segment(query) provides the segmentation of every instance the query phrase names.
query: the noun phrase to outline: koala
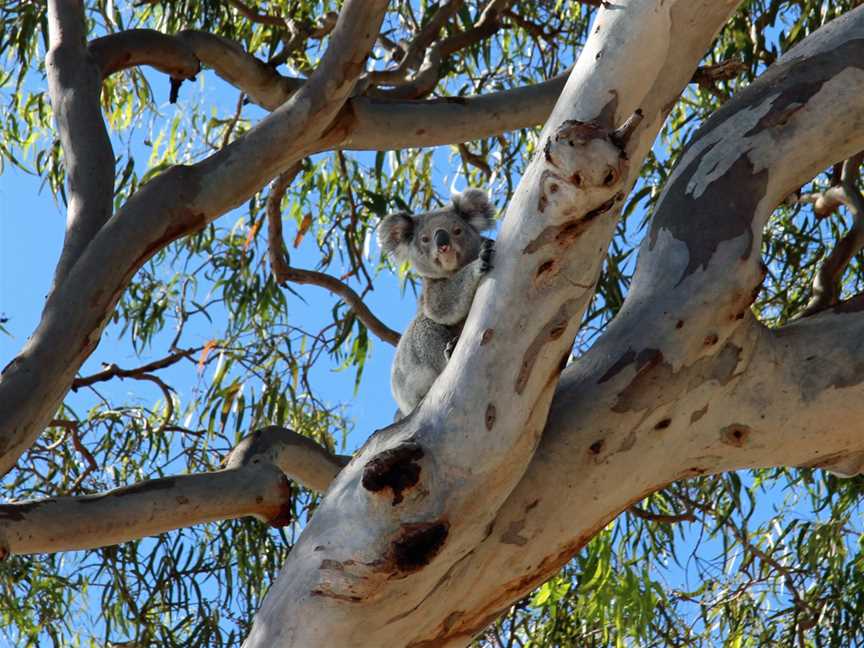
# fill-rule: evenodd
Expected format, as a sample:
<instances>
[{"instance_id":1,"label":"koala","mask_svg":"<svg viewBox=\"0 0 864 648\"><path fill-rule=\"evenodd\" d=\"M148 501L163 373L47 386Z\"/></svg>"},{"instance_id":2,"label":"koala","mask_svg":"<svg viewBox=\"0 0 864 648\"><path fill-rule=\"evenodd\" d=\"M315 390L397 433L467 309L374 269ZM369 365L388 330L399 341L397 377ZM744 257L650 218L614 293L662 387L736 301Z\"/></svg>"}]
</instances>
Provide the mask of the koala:
<instances>
[{"instance_id":1,"label":"koala","mask_svg":"<svg viewBox=\"0 0 864 648\"><path fill-rule=\"evenodd\" d=\"M417 215L398 213L386 216L377 227L378 242L382 250L398 262L408 261L422 280L422 290L416 315L400 339L391 372L391 389L402 416L408 415L423 398L446 365L460 333L481 278L490 270L495 243L480 233L494 227L493 208L486 193L480 189L470 188L460 194L454 194L451 207Z\"/></svg>"}]
</instances>

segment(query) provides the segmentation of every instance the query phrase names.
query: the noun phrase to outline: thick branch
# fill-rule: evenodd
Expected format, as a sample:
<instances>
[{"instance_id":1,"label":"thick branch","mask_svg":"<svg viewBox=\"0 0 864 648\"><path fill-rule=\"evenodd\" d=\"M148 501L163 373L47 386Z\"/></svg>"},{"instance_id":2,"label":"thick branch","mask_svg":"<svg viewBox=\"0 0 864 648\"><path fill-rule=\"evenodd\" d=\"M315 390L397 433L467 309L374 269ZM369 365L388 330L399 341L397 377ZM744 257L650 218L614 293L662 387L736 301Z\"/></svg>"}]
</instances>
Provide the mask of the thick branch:
<instances>
[{"instance_id":1,"label":"thick branch","mask_svg":"<svg viewBox=\"0 0 864 648\"><path fill-rule=\"evenodd\" d=\"M149 65L175 79L192 79L200 70L200 62L190 47L181 40L151 29L132 29L95 39L87 46L90 54L100 69L103 78L122 70L141 65Z\"/></svg>"},{"instance_id":2,"label":"thick branch","mask_svg":"<svg viewBox=\"0 0 864 648\"><path fill-rule=\"evenodd\" d=\"M383 150L456 144L501 134L510 131L542 124L548 117L561 93L567 78L566 74L538 84L472 97L449 97L424 101L388 101L357 97L348 102L345 109L336 120L328 145L352 150Z\"/></svg>"},{"instance_id":3,"label":"thick branch","mask_svg":"<svg viewBox=\"0 0 864 648\"><path fill-rule=\"evenodd\" d=\"M55 289L65 280L71 268L98 231L111 216L114 180L114 155L104 122L99 101L101 85L101 71L89 55L84 45L84 15L81 3L50 0L48 4L49 47L46 59L46 70L52 107L63 150L66 173L68 202L65 240L54 278Z\"/></svg>"},{"instance_id":4,"label":"thick branch","mask_svg":"<svg viewBox=\"0 0 864 648\"><path fill-rule=\"evenodd\" d=\"M523 478L500 511L487 538L451 570L444 581L423 599L422 615L409 615L391 631L442 644L465 641L513 602L550 577L616 515L669 482L703 474L754 467L837 463L864 450L860 429L864 400L863 300L857 299L775 332L767 331L750 316L747 307L760 278L759 233L773 208L792 190L837 160L861 150L864 139L864 12L859 9L820 30L714 116L697 136L672 173L651 228L657 234L644 242L636 275L624 307L595 346L564 371L538 451ZM721 10L716 5L691 3L695 25L700 12ZM433 609L438 619L419 631L416 624L430 620ZM670 52L668 60L681 61L682 54Z\"/></svg>"},{"instance_id":5,"label":"thick branch","mask_svg":"<svg viewBox=\"0 0 864 648\"><path fill-rule=\"evenodd\" d=\"M224 470L194 475L184 475L151 480L96 495L60 498L0 505L0 558L13 554L46 553L102 547L207 522L253 516L274 526L281 526L290 523L291 489L286 477L314 490L324 491L351 457L331 454L321 446L289 429L272 426L257 431L241 440L229 456Z\"/></svg>"},{"instance_id":6,"label":"thick branch","mask_svg":"<svg viewBox=\"0 0 864 648\"><path fill-rule=\"evenodd\" d=\"M185 30L177 35L181 42L190 48L201 62L214 70L220 78L243 91L255 103L269 110L274 110L283 104L304 84L304 80L282 76L273 67L249 54L238 44L234 41L204 32L193 30Z\"/></svg>"},{"instance_id":7,"label":"thick branch","mask_svg":"<svg viewBox=\"0 0 864 648\"><path fill-rule=\"evenodd\" d=\"M301 435L288 428L269 426L254 432L241 440L227 458L226 467L231 468L263 462L272 464L277 467L290 479L314 491L325 492L334 478L350 460L350 456L333 454L311 439Z\"/></svg>"},{"instance_id":8,"label":"thick branch","mask_svg":"<svg viewBox=\"0 0 864 648\"><path fill-rule=\"evenodd\" d=\"M381 150L460 143L542 124L548 116L566 82L567 74L537 84L473 97L452 97L419 102L397 100L402 96L414 97L427 93L434 59L421 74L417 75L406 90L384 91L380 98L357 96L348 101L321 149L336 147ZM149 64L177 78L186 78L194 73L191 60L197 60L211 68L223 79L248 95L253 102L268 110L275 110L291 97L303 84L305 80L282 76L271 66L248 54L234 42L208 33L187 30L174 37L149 30L130 30L95 40L89 46L105 75L132 65ZM192 59L179 60L190 54Z\"/></svg>"},{"instance_id":9,"label":"thick branch","mask_svg":"<svg viewBox=\"0 0 864 648\"><path fill-rule=\"evenodd\" d=\"M0 555L42 553L86 549L116 544L196 524L251 515L279 526L289 522L286 516L290 509L290 487L283 473L271 465L263 464L196 475L184 475L147 481L99 495L55 498L46 500L0 505Z\"/></svg>"},{"instance_id":10,"label":"thick branch","mask_svg":"<svg viewBox=\"0 0 864 648\"><path fill-rule=\"evenodd\" d=\"M453 357L414 414L371 438L356 459L342 471L288 559L283 575L271 590L256 619L248 646L269 645L290 635L295 645L347 644L362 631L366 645L381 645L395 638L418 645L463 645L493 618L499 608L481 610L441 598L454 581L483 580L486 600L515 569L475 570L474 551L497 528L496 511L518 481L534 451L558 375L599 272L605 250L615 230L618 192L625 192L666 115L667 108L684 87L713 36L733 7L712 2L617 2L602 11L541 139L544 149L525 171L496 240L496 267L480 286ZM645 116L636 134L625 145L631 168L610 140L608 127L620 124L639 107ZM524 552L518 518L505 531ZM302 622L326 613L327 626ZM522 575L539 569L520 561ZM490 544L501 546L501 532Z\"/></svg>"}]
</instances>

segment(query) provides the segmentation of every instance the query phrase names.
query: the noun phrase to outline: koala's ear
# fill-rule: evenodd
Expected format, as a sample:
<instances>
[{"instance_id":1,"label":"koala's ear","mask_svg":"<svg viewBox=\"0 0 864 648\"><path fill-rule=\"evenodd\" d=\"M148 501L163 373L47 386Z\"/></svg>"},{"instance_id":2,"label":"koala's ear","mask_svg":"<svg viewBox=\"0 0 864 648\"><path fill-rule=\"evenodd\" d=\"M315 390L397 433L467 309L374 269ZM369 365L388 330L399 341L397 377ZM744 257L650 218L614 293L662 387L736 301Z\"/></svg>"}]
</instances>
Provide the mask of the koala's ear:
<instances>
[{"instance_id":1,"label":"koala's ear","mask_svg":"<svg viewBox=\"0 0 864 648\"><path fill-rule=\"evenodd\" d=\"M452 200L454 208L474 229L480 232L494 228L494 209L486 192L476 188L468 188L463 192L454 194Z\"/></svg>"},{"instance_id":2,"label":"koala's ear","mask_svg":"<svg viewBox=\"0 0 864 648\"><path fill-rule=\"evenodd\" d=\"M377 237L380 248L387 254L400 261L405 259L409 250L409 245L414 235L415 223L413 218L405 213L395 213L387 216L380 222L377 228Z\"/></svg>"}]
</instances>

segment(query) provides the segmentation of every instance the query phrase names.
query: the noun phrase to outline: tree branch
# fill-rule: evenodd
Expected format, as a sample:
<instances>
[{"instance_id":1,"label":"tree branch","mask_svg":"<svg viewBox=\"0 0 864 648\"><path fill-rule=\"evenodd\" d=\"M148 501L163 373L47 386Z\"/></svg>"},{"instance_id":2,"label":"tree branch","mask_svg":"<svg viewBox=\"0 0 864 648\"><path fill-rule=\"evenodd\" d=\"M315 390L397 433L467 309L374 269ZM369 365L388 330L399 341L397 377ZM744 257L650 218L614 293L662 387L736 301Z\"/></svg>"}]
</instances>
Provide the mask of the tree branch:
<instances>
[{"instance_id":1,"label":"tree branch","mask_svg":"<svg viewBox=\"0 0 864 648\"><path fill-rule=\"evenodd\" d=\"M64 291L54 291L47 302L39 325L27 345L0 375L0 473L7 472L50 420L71 385L76 371L95 347L112 308L137 269L158 250L175 239L198 230L260 189L264 183L315 148L326 128L347 99L380 28L387 0L346 0L320 66L290 99L254 128L197 165L172 167L141 187L115 216L105 223L64 281ZM107 193L110 206L112 181L98 187ZM113 162L99 165L98 170L113 173Z\"/></svg>"},{"instance_id":2,"label":"tree branch","mask_svg":"<svg viewBox=\"0 0 864 648\"><path fill-rule=\"evenodd\" d=\"M272 66L279 65L287 61L294 52L303 49L308 38L322 39L335 28L338 18L338 13L331 11L321 16L312 24L289 19L285 21L289 33L288 38L284 39L284 48L267 62Z\"/></svg>"},{"instance_id":3,"label":"tree branch","mask_svg":"<svg viewBox=\"0 0 864 648\"><path fill-rule=\"evenodd\" d=\"M513 0L491 0L484 9L474 27L466 31L461 31L441 41L433 42L442 28L463 4L461 0L452 0L446 4L438 7L432 17L414 39L396 69L369 73L363 85L385 85L394 87L388 89L370 88L365 91L366 96L373 98L406 99L416 99L430 94L438 83L441 65L448 55L482 41L495 33L502 25L500 18ZM422 61L418 67L420 56L425 50ZM418 68L414 74L410 73L412 68Z\"/></svg>"},{"instance_id":4,"label":"tree branch","mask_svg":"<svg viewBox=\"0 0 864 648\"><path fill-rule=\"evenodd\" d=\"M842 276L851 259L864 247L864 198L857 186L860 175L860 166L864 153L858 153L844 162L841 177L841 183L838 188L842 193L842 202L847 205L853 219L852 227L838 242L822 264L813 280L812 287L812 297L800 316L806 317L837 303L840 295Z\"/></svg>"},{"instance_id":5,"label":"tree branch","mask_svg":"<svg viewBox=\"0 0 864 648\"><path fill-rule=\"evenodd\" d=\"M201 347L178 351L164 358L141 366L134 369L125 370L120 368L115 364L107 365L104 370L86 377L76 378L72 384L72 390L76 391L82 387L89 386L96 383L110 380L116 377L123 378L136 378L170 366L183 359L187 359L194 354L200 351Z\"/></svg>"},{"instance_id":6,"label":"tree branch","mask_svg":"<svg viewBox=\"0 0 864 648\"><path fill-rule=\"evenodd\" d=\"M392 85L397 86L407 84L412 78L411 69L417 67L424 55L424 51L432 45L441 30L463 4L464 0L450 0L444 4L438 6L433 15L416 35L408 46L397 68L390 70L372 71L367 74L365 81L370 85ZM440 62L440 51L438 57Z\"/></svg>"},{"instance_id":7,"label":"tree branch","mask_svg":"<svg viewBox=\"0 0 864 648\"><path fill-rule=\"evenodd\" d=\"M151 480L98 495L54 498L46 500L0 505L0 557L12 554L50 553L107 546L196 524L251 515L278 526L288 523L284 516L290 509L290 487L284 475L271 465L261 465L194 475L182 475Z\"/></svg>"},{"instance_id":8,"label":"tree branch","mask_svg":"<svg viewBox=\"0 0 864 648\"><path fill-rule=\"evenodd\" d=\"M83 7L78 3L59 0L49 0L48 7L49 50L46 57L46 70L52 107L63 151L68 191L66 232L62 252L55 271L54 290L62 283L87 246L112 213L115 159L102 115L99 101L101 85L101 73L84 46L85 39Z\"/></svg>"},{"instance_id":9,"label":"tree branch","mask_svg":"<svg viewBox=\"0 0 864 648\"><path fill-rule=\"evenodd\" d=\"M548 81L533 85L472 97L448 97L423 101L384 101L361 97L352 98L334 123L334 127L328 134L326 145L355 150L383 150L456 144L501 134L510 131L542 124L548 117L564 86L568 75L564 74Z\"/></svg>"},{"instance_id":10,"label":"tree branch","mask_svg":"<svg viewBox=\"0 0 864 648\"><path fill-rule=\"evenodd\" d=\"M344 145L357 149L388 149L461 143L541 124L545 121L565 84L567 73L538 84L478 96L444 98L421 102L400 100L401 96L413 97L425 94L429 87L428 71L420 72L404 91L382 91L379 98L356 96L349 100L334 124L322 149ZM131 30L93 40L90 49L105 75L133 65L150 65L176 78L187 78L194 75L193 60L212 68L219 77L249 95L251 101L268 110L274 110L283 104L304 84L305 80L282 76L269 65L248 54L234 42L208 33L188 30L173 37L149 30ZM193 58L180 61L186 55Z\"/></svg>"},{"instance_id":11,"label":"tree branch","mask_svg":"<svg viewBox=\"0 0 864 648\"><path fill-rule=\"evenodd\" d=\"M746 69L746 65L741 61L736 59L730 59L713 65L701 66L694 72L691 82L704 87L714 86L718 81L726 81L734 78L739 74Z\"/></svg>"},{"instance_id":12,"label":"tree branch","mask_svg":"<svg viewBox=\"0 0 864 648\"><path fill-rule=\"evenodd\" d=\"M287 257L284 241L282 226L282 214L281 203L285 193L293 180L302 168L302 161L298 161L275 179L271 185L266 204L266 210L268 229L267 237L268 245L268 256L271 268L276 280L280 284L287 280L286 276L288 272Z\"/></svg>"},{"instance_id":13,"label":"tree branch","mask_svg":"<svg viewBox=\"0 0 864 648\"><path fill-rule=\"evenodd\" d=\"M450 55L484 40L499 30L502 26L501 19L502 14L513 4L513 0L490 0L481 13L480 17L471 29L459 32L443 40L440 45L441 55L444 59Z\"/></svg>"},{"instance_id":14,"label":"tree branch","mask_svg":"<svg viewBox=\"0 0 864 648\"><path fill-rule=\"evenodd\" d=\"M659 514L647 511L635 505L628 508L627 511L640 519L661 524L672 524L684 522L695 522L696 518L692 511L681 514Z\"/></svg>"},{"instance_id":15,"label":"tree branch","mask_svg":"<svg viewBox=\"0 0 864 648\"><path fill-rule=\"evenodd\" d=\"M399 343L400 336L398 332L389 328L375 316L362 300L360 296L349 286L333 276L316 271L301 269L285 266L283 277L279 282L290 281L294 283L315 285L325 288L340 297L364 325L381 340L395 346Z\"/></svg>"},{"instance_id":16,"label":"tree branch","mask_svg":"<svg viewBox=\"0 0 864 648\"><path fill-rule=\"evenodd\" d=\"M416 99L430 94L438 83L442 59L439 43L433 43L426 51L423 61L416 73L407 77L402 82L391 84L395 86L388 89L369 88L364 94L370 98L401 99Z\"/></svg>"},{"instance_id":17,"label":"tree branch","mask_svg":"<svg viewBox=\"0 0 864 648\"><path fill-rule=\"evenodd\" d=\"M266 206L268 229L268 253L272 270L277 282L283 284L289 281L296 283L316 285L327 289L341 298L367 328L382 340L394 346L398 344L400 334L388 327L376 317L352 288L338 279L322 272L293 268L288 265L281 220L281 202L290 183L302 167L302 163L298 162L274 181L271 187Z\"/></svg>"},{"instance_id":18,"label":"tree branch","mask_svg":"<svg viewBox=\"0 0 864 648\"><path fill-rule=\"evenodd\" d=\"M228 456L224 470L193 475L182 475L145 481L96 495L57 498L0 505L0 560L11 554L49 553L107 546L201 523L252 516L277 527L290 523L291 489L286 477L314 490L324 491L351 457L332 454L312 440L286 428L271 426L257 431L241 440ZM76 447L91 464L85 473L95 470L95 460L77 440Z\"/></svg>"},{"instance_id":19,"label":"tree branch","mask_svg":"<svg viewBox=\"0 0 864 648\"><path fill-rule=\"evenodd\" d=\"M283 17L260 13L245 3L240 0L226 0L227 3L238 10L242 15L250 21L256 23L283 27L286 25L286 21Z\"/></svg>"},{"instance_id":20,"label":"tree branch","mask_svg":"<svg viewBox=\"0 0 864 648\"><path fill-rule=\"evenodd\" d=\"M859 427L864 413L864 345L864 299L855 299L774 332L759 325L746 309L760 280L759 233L776 204L820 170L864 148L864 9L856 9L810 36L757 81L734 97L699 131L670 176L640 254L637 270L624 306L592 348L564 370L540 444L524 476L498 512L488 536L447 574L446 585L422 593L422 613L399 620L389 631L409 633L419 640L460 645L519 598L551 576L619 513L670 482L704 474L756 467L833 464L864 449ZM685 7L689 16L674 14L687 28L671 32L692 34L693 25L719 25L730 7L702 1ZM707 41L687 54L674 48L665 55L683 85L689 76ZM667 41L675 48L685 46L678 38Z\"/></svg>"},{"instance_id":21,"label":"tree branch","mask_svg":"<svg viewBox=\"0 0 864 648\"><path fill-rule=\"evenodd\" d=\"M557 378L591 294L618 218L615 197L628 190L673 101L690 79L697 62L733 7L705 1L634 2L602 9L556 108L540 138L540 155L530 163L506 212L496 243L496 266L479 288L453 357L413 415L372 436L353 462L341 472L287 560L282 577L270 589L247 642L248 647L272 645L277 631L290 632L297 645L348 644L363 624L364 641L374 646L396 635L417 645L464 645L518 595L537 582L534 574L548 575L573 553L558 556L549 544L534 554L534 537L524 533L523 523L539 505L538 493L563 491L555 488L538 492L502 525L499 509L520 479L537 445ZM640 107L645 117L625 147L630 166L623 164L620 148L609 149L611 130ZM493 545L513 558L508 542L532 558L517 568L499 563L484 547ZM579 512L542 522L557 530L585 517ZM327 627L302 623L327 609ZM481 603L467 588L468 579L483 591ZM564 452L575 476L574 447ZM594 484L570 492L603 492Z\"/></svg>"},{"instance_id":22,"label":"tree branch","mask_svg":"<svg viewBox=\"0 0 864 648\"><path fill-rule=\"evenodd\" d=\"M263 461L271 463L278 468L290 479L311 490L322 493L327 490L335 477L351 460L350 456L333 454L310 438L299 434L291 429L277 426L267 426L243 438L226 458L226 467L230 469Z\"/></svg>"},{"instance_id":23,"label":"tree branch","mask_svg":"<svg viewBox=\"0 0 864 648\"><path fill-rule=\"evenodd\" d=\"M255 103L271 111L276 109L287 101L304 84L304 80L281 75L270 65L249 54L236 42L209 33L193 30L184 30L177 35L178 39L192 50L197 58L204 64L213 69L220 78L241 90Z\"/></svg>"},{"instance_id":24,"label":"tree branch","mask_svg":"<svg viewBox=\"0 0 864 648\"><path fill-rule=\"evenodd\" d=\"M88 51L100 70L103 79L119 71L141 65L149 65L175 79L192 79L200 70L200 63L198 58L189 46L180 39L149 29L131 29L95 39L88 44Z\"/></svg>"}]
</instances>

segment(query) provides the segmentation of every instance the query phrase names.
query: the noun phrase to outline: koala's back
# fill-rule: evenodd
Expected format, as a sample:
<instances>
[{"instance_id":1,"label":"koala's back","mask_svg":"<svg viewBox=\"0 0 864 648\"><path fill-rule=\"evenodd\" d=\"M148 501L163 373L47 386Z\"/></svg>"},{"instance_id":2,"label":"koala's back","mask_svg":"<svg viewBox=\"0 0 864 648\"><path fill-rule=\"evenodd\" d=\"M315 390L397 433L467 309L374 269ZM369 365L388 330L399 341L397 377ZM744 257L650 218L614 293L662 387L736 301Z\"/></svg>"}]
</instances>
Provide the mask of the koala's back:
<instances>
[{"instance_id":1,"label":"koala's back","mask_svg":"<svg viewBox=\"0 0 864 648\"><path fill-rule=\"evenodd\" d=\"M461 326L449 326L437 323L424 315L420 309L400 339L391 373L391 388L400 410L404 413L411 412L429 390L437 377L443 370L446 364L445 349L448 343L459 334Z\"/></svg>"}]
</instances>

